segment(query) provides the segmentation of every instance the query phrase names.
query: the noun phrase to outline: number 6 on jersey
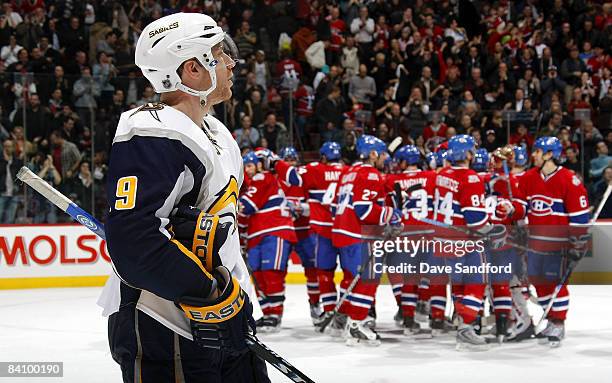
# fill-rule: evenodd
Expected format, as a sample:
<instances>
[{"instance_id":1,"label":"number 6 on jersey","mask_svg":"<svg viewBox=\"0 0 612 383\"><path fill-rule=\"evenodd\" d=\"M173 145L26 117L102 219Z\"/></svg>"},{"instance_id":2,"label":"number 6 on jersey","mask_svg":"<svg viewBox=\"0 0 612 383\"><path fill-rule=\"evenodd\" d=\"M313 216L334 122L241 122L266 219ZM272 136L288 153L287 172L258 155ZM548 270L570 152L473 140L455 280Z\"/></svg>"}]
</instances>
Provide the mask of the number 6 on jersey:
<instances>
[{"instance_id":1,"label":"number 6 on jersey","mask_svg":"<svg viewBox=\"0 0 612 383\"><path fill-rule=\"evenodd\" d=\"M135 206L137 187L137 182L138 180L136 176L128 176L120 178L117 182L116 193L115 210L126 210L133 209Z\"/></svg>"}]
</instances>

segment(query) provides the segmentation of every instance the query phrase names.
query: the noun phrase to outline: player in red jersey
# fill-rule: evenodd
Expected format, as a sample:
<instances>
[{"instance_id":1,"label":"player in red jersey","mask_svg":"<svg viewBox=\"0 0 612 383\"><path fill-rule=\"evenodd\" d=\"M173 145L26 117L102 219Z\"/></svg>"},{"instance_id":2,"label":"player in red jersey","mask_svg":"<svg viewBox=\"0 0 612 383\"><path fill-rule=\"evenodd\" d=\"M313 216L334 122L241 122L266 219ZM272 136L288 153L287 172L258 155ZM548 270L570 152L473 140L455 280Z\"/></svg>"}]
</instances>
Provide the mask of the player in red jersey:
<instances>
[{"instance_id":1,"label":"player in red jersey","mask_svg":"<svg viewBox=\"0 0 612 383\"><path fill-rule=\"evenodd\" d=\"M466 227L483 235L495 232L495 237L503 241L501 234L503 227L497 228L487 224L488 218L486 213L484 196L485 188L483 181L469 166L475 154L475 143L473 137L466 135L458 135L451 138L448 143L448 158L454 165L443 169L437 174L434 205L434 216L443 228L437 230L436 237L445 243L459 243L466 240L465 235L460 233L451 227ZM487 347L487 342L483 337L477 334L475 328L477 315L481 309L485 286L482 274L476 273L460 273L456 272L457 265L466 266L479 266L483 264L483 248L478 246L473 246L461 253L444 251L436 248L435 252L438 257L432 257L446 266L451 266L453 271L451 276L455 303L455 309L460 320L457 336L457 347L482 349Z\"/></svg>"},{"instance_id":2,"label":"player in red jersey","mask_svg":"<svg viewBox=\"0 0 612 383\"><path fill-rule=\"evenodd\" d=\"M285 194L287 201L287 206L292 216L298 242L295 244L294 249L300 258L304 269L311 317L315 323L322 314L319 303L320 294L318 280L315 265L315 253L314 240L310 232L310 225L309 221L310 213L310 208L306 198L307 193L302 187L290 184L283 180L278 180ZM286 147L280 152L280 157L290 165L294 167L298 167L298 151L293 147ZM302 168L297 168L299 173Z\"/></svg>"},{"instance_id":3,"label":"player in red jersey","mask_svg":"<svg viewBox=\"0 0 612 383\"><path fill-rule=\"evenodd\" d=\"M534 167L527 171L520 180L519 187L524 197L529 228L529 248L534 250L528 253L528 267L529 279L536 289L540 305L546 307L552 298L555 287L562 275L569 259L578 259L585 253L588 242L589 205L585 188L579 177L572 171L558 165L562 150L562 145L556 137L541 137L536 140L532 156ZM548 315L548 326L538 335L552 346L559 345L565 334L564 323L569 305L569 294L567 286L563 286L553 301L552 308Z\"/></svg>"},{"instance_id":4,"label":"player in red jersey","mask_svg":"<svg viewBox=\"0 0 612 383\"><path fill-rule=\"evenodd\" d=\"M274 175L268 171L262 171L257 168L260 160L254 152L248 152L243 158L245 173L250 178L248 190L239 197L240 213L249 217L247 232L247 250L248 262L258 286L259 301L264 315L256 324L264 332L274 332L279 331L283 312L283 305L285 298L285 280L291 244L298 242L296 236L292 220L286 209L286 199L279 183Z\"/></svg>"},{"instance_id":5,"label":"player in red jersey","mask_svg":"<svg viewBox=\"0 0 612 383\"><path fill-rule=\"evenodd\" d=\"M301 187L306 194L310 210L310 233L313 239L315 248L315 264L319 286L321 307L326 312L331 312L336 304L337 295L334 276L338 251L332 244L332 215L331 210L334 206L334 199L339 178L344 166L337 162L341 156L339 143L334 142L325 142L320 149L320 161L310 163L299 169L295 168L285 161L278 161L275 166L278 177L288 184ZM343 328L344 323L332 323L332 329Z\"/></svg>"},{"instance_id":6,"label":"player in red jersey","mask_svg":"<svg viewBox=\"0 0 612 383\"><path fill-rule=\"evenodd\" d=\"M336 208L332 232L333 245L340 250L340 263L344 273L344 277L341 287L346 287L356 274L361 270L369 270L371 266L368 261L371 253L370 245L365 239L362 232L365 225L381 226L388 225L401 225L401 210L383 206L385 198L385 188L379 169L383 168L385 160L388 156L386 144L378 138L368 135L362 135L357 142L357 151L363 162L352 166L343 173L338 187ZM366 318L373 302L378 283L374 281L365 281L365 272L346 298L346 312L349 318L346 327L346 345L354 345L362 342L372 345L380 345L380 338L374 329L366 325Z\"/></svg>"},{"instance_id":7,"label":"player in red jersey","mask_svg":"<svg viewBox=\"0 0 612 383\"><path fill-rule=\"evenodd\" d=\"M433 219L433 198L435 187L436 172L432 170L420 170L421 158L420 150L412 145L407 145L398 149L394 154L395 160L399 162L401 173L389 175L386 180L386 188L388 192L388 205L394 204L396 208L402 209L402 221L404 228L401 236L407 236L412 240L431 238L433 231L429 225L420 220L424 218ZM400 308L398 319L406 335L418 334L420 329L419 324L415 322L415 313L418 300L429 301L432 292L432 305L441 308L442 317L437 319L444 319L444 311L446 304L446 290L445 285L437 285L431 290L418 287L421 280L420 275L407 275L389 274L394 291L399 286L400 298L398 304ZM416 254L396 254L389 257L388 262L394 265L400 262L409 263L417 265L421 261L427 261L430 255L427 251ZM401 199L397 201L396 190L396 184L398 184L403 195ZM414 189L415 185L420 188ZM403 206L398 206L398 202Z\"/></svg>"},{"instance_id":8,"label":"player in red jersey","mask_svg":"<svg viewBox=\"0 0 612 383\"><path fill-rule=\"evenodd\" d=\"M511 145L496 149L492 154L493 171L483 175L487 191L485 203L491 224L504 225L510 232L514 223L524 215L524 205L519 202L520 196L517 178L509 172L509 168L514 162L514 151ZM512 295L510 289L510 282L514 274L521 275L522 264L517 249L508 245L504 245L494 249L487 249L487 260L493 265L501 267L511 264L511 272L503 272L493 273L488 276L492 292L493 309L496 317L496 333L499 342L504 341L508 334L508 324L512 307Z\"/></svg>"},{"instance_id":9,"label":"player in red jersey","mask_svg":"<svg viewBox=\"0 0 612 383\"><path fill-rule=\"evenodd\" d=\"M514 154L514 165L511 170L511 173L519 180L525 173L528 163L529 158L528 158L526 150L524 146L513 146Z\"/></svg>"}]
</instances>

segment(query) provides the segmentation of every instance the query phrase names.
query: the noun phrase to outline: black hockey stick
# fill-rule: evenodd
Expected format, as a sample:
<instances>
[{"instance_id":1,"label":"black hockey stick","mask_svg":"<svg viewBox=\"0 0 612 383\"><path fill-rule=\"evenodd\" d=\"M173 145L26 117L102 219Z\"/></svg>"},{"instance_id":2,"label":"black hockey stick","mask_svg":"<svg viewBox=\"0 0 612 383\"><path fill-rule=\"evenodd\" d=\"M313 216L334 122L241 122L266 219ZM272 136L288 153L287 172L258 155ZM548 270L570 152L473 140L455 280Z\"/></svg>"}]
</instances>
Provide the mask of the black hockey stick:
<instances>
[{"instance_id":1,"label":"black hockey stick","mask_svg":"<svg viewBox=\"0 0 612 383\"><path fill-rule=\"evenodd\" d=\"M22 167L18 173L17 178L34 189L60 209L68 214L75 220L89 229L101 238L106 240L106 238L103 224L66 197L26 167ZM263 344L255 335L247 334L246 341L249 349L259 357L273 366L294 382L297 383L313 383L315 382L291 364Z\"/></svg>"}]
</instances>

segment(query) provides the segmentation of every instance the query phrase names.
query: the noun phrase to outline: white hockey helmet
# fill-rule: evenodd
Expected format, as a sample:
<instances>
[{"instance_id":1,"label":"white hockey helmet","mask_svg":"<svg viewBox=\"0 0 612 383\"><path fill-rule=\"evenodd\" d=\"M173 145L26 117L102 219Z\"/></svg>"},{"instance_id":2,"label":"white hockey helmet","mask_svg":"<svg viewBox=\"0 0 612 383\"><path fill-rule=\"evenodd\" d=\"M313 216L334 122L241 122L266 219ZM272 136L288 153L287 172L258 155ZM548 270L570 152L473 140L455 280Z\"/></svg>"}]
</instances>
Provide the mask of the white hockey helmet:
<instances>
[{"instance_id":1,"label":"white hockey helmet","mask_svg":"<svg viewBox=\"0 0 612 383\"><path fill-rule=\"evenodd\" d=\"M204 106L207 96L217 87L215 68L218 62L212 55L212 47L220 43L224 43L224 47L232 58L237 56L236 46L231 39L217 24L210 16L197 13L176 13L156 20L146 26L139 37L135 51L135 63L159 94L179 90L198 97ZM211 78L211 87L206 90L195 90L182 83L177 71L181 64L194 57L207 70Z\"/></svg>"}]
</instances>

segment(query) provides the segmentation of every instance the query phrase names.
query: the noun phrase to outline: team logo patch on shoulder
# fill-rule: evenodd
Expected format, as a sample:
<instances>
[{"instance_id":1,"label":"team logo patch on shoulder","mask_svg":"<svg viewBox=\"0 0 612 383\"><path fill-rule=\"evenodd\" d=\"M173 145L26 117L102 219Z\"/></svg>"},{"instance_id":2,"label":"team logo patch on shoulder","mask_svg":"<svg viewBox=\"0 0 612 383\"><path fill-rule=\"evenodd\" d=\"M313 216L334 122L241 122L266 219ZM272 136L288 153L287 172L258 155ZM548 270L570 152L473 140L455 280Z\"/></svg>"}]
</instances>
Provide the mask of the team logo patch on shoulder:
<instances>
[{"instance_id":1,"label":"team logo patch on shoulder","mask_svg":"<svg viewBox=\"0 0 612 383\"><path fill-rule=\"evenodd\" d=\"M480 182L480 177L477 175L469 175L468 179L468 183L476 183Z\"/></svg>"},{"instance_id":2,"label":"team logo patch on shoulder","mask_svg":"<svg viewBox=\"0 0 612 383\"><path fill-rule=\"evenodd\" d=\"M580 178L579 180L578 176L574 175L572 178L572 184L576 186L579 186L581 183Z\"/></svg>"},{"instance_id":3,"label":"team logo patch on shoulder","mask_svg":"<svg viewBox=\"0 0 612 383\"><path fill-rule=\"evenodd\" d=\"M369 173L368 176L368 180L370 180L379 181L380 179L379 175L375 173Z\"/></svg>"},{"instance_id":4,"label":"team logo patch on shoulder","mask_svg":"<svg viewBox=\"0 0 612 383\"><path fill-rule=\"evenodd\" d=\"M253 181L259 181L264 179L264 175L263 173L259 173L255 175L252 178Z\"/></svg>"}]
</instances>

